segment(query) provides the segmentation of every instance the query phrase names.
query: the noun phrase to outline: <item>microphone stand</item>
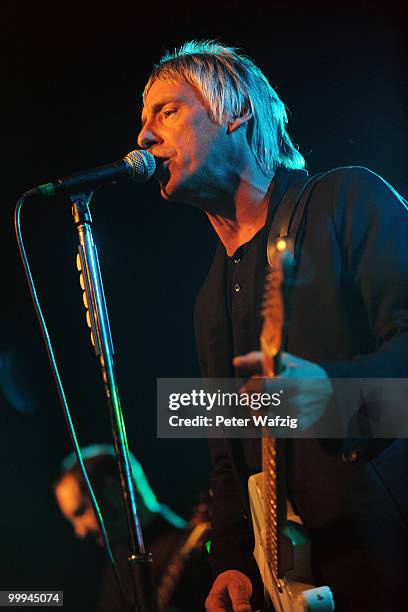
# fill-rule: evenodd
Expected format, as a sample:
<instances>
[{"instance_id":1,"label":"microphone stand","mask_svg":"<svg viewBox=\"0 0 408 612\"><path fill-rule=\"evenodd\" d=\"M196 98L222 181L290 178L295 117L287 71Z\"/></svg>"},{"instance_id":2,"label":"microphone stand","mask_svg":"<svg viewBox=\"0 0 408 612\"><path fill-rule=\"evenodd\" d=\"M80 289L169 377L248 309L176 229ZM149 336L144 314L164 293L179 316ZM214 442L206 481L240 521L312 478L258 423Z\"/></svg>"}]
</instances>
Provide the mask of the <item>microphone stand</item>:
<instances>
[{"instance_id":1,"label":"microphone stand","mask_svg":"<svg viewBox=\"0 0 408 612\"><path fill-rule=\"evenodd\" d=\"M88 324L91 328L91 339L100 364L103 383L109 409L115 452L128 528L130 551L128 560L138 612L158 612L158 607L153 572L153 558L151 553L146 552L137 508L135 490L129 457L127 439L118 389L115 379L113 356L113 346L96 247L93 241L91 226L92 221L89 206L93 193L71 195L73 220L79 235L79 257L78 266L81 270L83 280L82 287L85 292Z\"/></svg>"}]
</instances>

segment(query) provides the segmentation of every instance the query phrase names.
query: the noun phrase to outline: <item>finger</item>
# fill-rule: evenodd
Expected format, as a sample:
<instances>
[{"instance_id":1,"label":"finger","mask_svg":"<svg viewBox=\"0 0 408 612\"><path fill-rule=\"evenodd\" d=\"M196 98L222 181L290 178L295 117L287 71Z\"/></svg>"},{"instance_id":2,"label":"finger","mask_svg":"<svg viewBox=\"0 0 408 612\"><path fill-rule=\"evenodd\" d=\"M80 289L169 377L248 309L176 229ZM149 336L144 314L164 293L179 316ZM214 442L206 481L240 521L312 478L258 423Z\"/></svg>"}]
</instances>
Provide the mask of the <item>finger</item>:
<instances>
[{"instance_id":1,"label":"finger","mask_svg":"<svg viewBox=\"0 0 408 612\"><path fill-rule=\"evenodd\" d=\"M249 600L251 593L248 592L248 587L240 581L229 584L229 595L231 600L233 612L251 612L251 606Z\"/></svg>"},{"instance_id":2,"label":"finger","mask_svg":"<svg viewBox=\"0 0 408 612\"><path fill-rule=\"evenodd\" d=\"M282 352L280 357L281 361L281 366L288 371L295 371L301 367L311 362L309 362L304 360L292 354L286 352Z\"/></svg>"},{"instance_id":3,"label":"finger","mask_svg":"<svg viewBox=\"0 0 408 612\"><path fill-rule=\"evenodd\" d=\"M233 364L237 369L238 376L244 377L248 377L254 375L262 373L262 362L261 353L258 351L254 351L245 355L239 356L234 357Z\"/></svg>"},{"instance_id":4,"label":"finger","mask_svg":"<svg viewBox=\"0 0 408 612\"><path fill-rule=\"evenodd\" d=\"M239 599L235 601L234 601L225 608L228 612L232 611L233 612L252 612L252 608L248 600L249 599Z\"/></svg>"},{"instance_id":5,"label":"finger","mask_svg":"<svg viewBox=\"0 0 408 612\"><path fill-rule=\"evenodd\" d=\"M206 600L205 605L206 612L227 612L230 607L224 604L224 597L219 593L210 593Z\"/></svg>"},{"instance_id":6,"label":"finger","mask_svg":"<svg viewBox=\"0 0 408 612\"><path fill-rule=\"evenodd\" d=\"M265 383L265 379L260 377L252 377L247 379L244 385L240 389L240 393L248 393L249 395L253 393L261 393L265 392L266 388Z\"/></svg>"},{"instance_id":7,"label":"finger","mask_svg":"<svg viewBox=\"0 0 408 612\"><path fill-rule=\"evenodd\" d=\"M252 584L248 577L240 572L235 570L229 570L219 575L216 579L205 603L207 612L233 612L236 610L240 612L250 612L249 602L252 592ZM238 608L234 607L238 604Z\"/></svg>"},{"instance_id":8,"label":"finger","mask_svg":"<svg viewBox=\"0 0 408 612\"><path fill-rule=\"evenodd\" d=\"M233 606L233 612L251 612L252 609L250 605L246 602L239 602Z\"/></svg>"}]
</instances>

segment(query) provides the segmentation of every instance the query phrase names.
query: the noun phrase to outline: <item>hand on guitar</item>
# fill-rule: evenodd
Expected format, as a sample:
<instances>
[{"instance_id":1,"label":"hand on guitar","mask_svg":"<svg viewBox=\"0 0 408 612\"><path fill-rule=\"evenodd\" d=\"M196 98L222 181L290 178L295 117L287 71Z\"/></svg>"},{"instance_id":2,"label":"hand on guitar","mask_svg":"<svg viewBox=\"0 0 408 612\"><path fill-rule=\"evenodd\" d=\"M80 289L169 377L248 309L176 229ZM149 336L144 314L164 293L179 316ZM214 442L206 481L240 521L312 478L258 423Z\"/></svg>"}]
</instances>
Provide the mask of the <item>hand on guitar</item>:
<instances>
[{"instance_id":1,"label":"hand on guitar","mask_svg":"<svg viewBox=\"0 0 408 612\"><path fill-rule=\"evenodd\" d=\"M251 612L250 598L252 594L252 586L251 582L247 576L238 570L228 570L218 575L206 600L206 612Z\"/></svg>"},{"instance_id":2,"label":"hand on guitar","mask_svg":"<svg viewBox=\"0 0 408 612\"><path fill-rule=\"evenodd\" d=\"M284 405L291 417L298 419L299 429L303 431L314 425L324 414L332 395L332 385L325 371L317 364L297 357L291 354L283 352L280 355L280 375L274 378L263 378L263 367L262 352L254 351L245 355L234 357L233 363L237 370L237 376L246 380L241 392L250 393L266 393L271 394L278 391L282 388L282 379L288 379L285 387L286 393Z\"/></svg>"}]
</instances>

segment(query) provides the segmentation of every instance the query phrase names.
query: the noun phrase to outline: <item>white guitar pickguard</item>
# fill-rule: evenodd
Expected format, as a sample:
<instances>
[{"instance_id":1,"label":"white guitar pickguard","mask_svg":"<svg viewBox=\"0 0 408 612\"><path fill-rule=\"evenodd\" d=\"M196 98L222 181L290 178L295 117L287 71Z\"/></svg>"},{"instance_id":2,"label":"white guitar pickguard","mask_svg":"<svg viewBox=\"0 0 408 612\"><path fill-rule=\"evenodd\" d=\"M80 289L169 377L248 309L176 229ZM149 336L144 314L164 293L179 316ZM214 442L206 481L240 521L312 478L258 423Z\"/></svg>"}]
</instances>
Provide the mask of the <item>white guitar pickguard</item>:
<instances>
[{"instance_id":1,"label":"white guitar pickguard","mask_svg":"<svg viewBox=\"0 0 408 612\"><path fill-rule=\"evenodd\" d=\"M265 588L270 597L276 612L330 612L334 610L334 602L331 590L328 586L315 587L307 582L310 578L310 571L305 560L308 556L308 544L303 544L299 546L294 546L294 568L285 575L284 579L278 580L274 577L266 560L264 543L265 539L265 524L263 486L263 472L249 477L248 486L255 538L254 556L257 562ZM288 520L301 525L301 519L289 507Z\"/></svg>"}]
</instances>

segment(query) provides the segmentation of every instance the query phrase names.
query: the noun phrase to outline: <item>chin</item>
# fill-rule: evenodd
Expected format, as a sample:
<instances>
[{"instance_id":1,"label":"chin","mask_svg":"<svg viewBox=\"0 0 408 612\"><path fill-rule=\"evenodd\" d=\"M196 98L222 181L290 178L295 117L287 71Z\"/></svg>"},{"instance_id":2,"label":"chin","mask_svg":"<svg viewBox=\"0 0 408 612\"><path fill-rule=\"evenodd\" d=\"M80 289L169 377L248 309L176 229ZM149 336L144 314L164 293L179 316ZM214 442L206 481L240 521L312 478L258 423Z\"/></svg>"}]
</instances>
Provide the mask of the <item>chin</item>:
<instances>
[{"instance_id":1,"label":"chin","mask_svg":"<svg viewBox=\"0 0 408 612\"><path fill-rule=\"evenodd\" d=\"M195 206L196 193L194 187L192 187L193 184L187 181L181 182L177 182L169 180L166 184L161 184L160 187L162 197L167 201L171 201L187 205Z\"/></svg>"},{"instance_id":2,"label":"chin","mask_svg":"<svg viewBox=\"0 0 408 612\"><path fill-rule=\"evenodd\" d=\"M161 195L165 200L170 201L175 201L182 202L182 195L183 191L179 185L173 185L171 180L166 183L160 183L160 189Z\"/></svg>"},{"instance_id":3,"label":"chin","mask_svg":"<svg viewBox=\"0 0 408 612\"><path fill-rule=\"evenodd\" d=\"M165 186L161 185L160 186L160 191L162 198L168 201L171 199L170 195L169 195Z\"/></svg>"}]
</instances>

